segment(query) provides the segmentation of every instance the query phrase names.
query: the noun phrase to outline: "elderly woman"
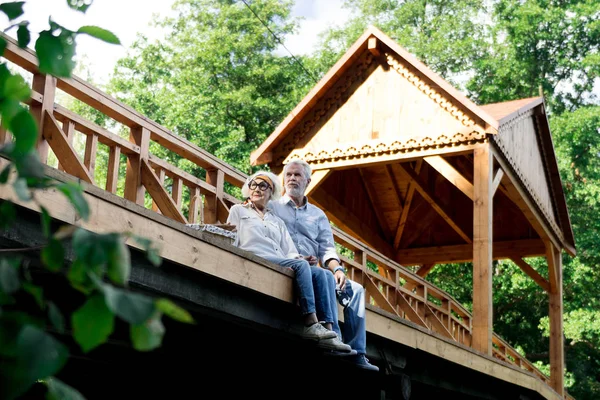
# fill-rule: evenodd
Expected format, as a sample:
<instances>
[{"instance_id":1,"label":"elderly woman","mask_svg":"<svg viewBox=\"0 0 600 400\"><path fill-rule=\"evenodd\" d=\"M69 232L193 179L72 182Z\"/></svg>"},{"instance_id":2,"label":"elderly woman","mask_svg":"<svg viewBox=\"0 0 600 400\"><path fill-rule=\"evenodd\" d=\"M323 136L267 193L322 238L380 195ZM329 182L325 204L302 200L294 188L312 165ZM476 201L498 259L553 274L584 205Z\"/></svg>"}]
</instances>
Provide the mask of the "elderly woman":
<instances>
[{"instance_id":1,"label":"elderly woman","mask_svg":"<svg viewBox=\"0 0 600 400\"><path fill-rule=\"evenodd\" d=\"M242 193L246 200L243 204L233 206L230 211L229 217L227 222L237 226L237 238L234 244L240 248L251 252L273 263L292 269L295 273L295 284L299 297L299 302L304 321L303 337L307 339L318 340L321 347L343 352L351 352L351 347L341 342L334 331L326 329L319 321L323 321L327 326L333 322L334 317L329 306L335 297L335 284L325 276L329 271L311 265L299 255L283 221L272 213L268 205L269 201L278 199L282 190L278 179L274 174L264 171L259 171L248 178L242 189Z\"/></svg>"}]
</instances>

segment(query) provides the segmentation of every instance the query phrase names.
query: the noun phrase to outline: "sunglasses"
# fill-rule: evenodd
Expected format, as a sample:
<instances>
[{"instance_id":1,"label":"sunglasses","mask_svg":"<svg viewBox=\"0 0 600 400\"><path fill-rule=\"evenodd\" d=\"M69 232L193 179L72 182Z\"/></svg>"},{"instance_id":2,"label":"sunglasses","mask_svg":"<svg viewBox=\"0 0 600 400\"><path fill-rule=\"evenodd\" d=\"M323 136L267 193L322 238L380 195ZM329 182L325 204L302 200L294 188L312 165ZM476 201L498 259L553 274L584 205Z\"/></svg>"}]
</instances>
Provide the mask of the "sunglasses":
<instances>
[{"instance_id":1,"label":"sunglasses","mask_svg":"<svg viewBox=\"0 0 600 400\"><path fill-rule=\"evenodd\" d=\"M265 191L269 189L271 189L271 187L267 182L263 181L259 182L261 183L256 183L254 180L250 182L248 186L250 190L254 190L257 188L261 190L261 191Z\"/></svg>"}]
</instances>

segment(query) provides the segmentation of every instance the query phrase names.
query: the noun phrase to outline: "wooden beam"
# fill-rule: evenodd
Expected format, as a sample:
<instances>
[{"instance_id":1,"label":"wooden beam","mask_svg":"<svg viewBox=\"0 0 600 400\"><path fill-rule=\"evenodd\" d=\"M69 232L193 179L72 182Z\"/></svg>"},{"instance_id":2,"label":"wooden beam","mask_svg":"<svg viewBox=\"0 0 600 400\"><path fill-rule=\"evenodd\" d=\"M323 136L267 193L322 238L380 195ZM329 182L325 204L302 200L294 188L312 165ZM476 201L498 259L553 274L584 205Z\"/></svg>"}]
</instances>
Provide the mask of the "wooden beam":
<instances>
[{"instance_id":1,"label":"wooden beam","mask_svg":"<svg viewBox=\"0 0 600 400\"><path fill-rule=\"evenodd\" d=\"M150 136L150 131L143 127L137 126L130 129L130 141L140 148L140 154L129 154L127 160L127 167L124 197L128 200L132 201L140 205L144 205L145 197L145 190L141 180L141 161L148 161Z\"/></svg>"},{"instance_id":2,"label":"wooden beam","mask_svg":"<svg viewBox=\"0 0 600 400\"><path fill-rule=\"evenodd\" d=\"M473 246L469 244L462 245L440 246L408 249L401 249L396 252L396 260L403 265L411 265L435 263L439 264L443 263L468 262L473 260ZM546 256L546 248L544 242L540 239L526 239L522 240L495 242L492 250L493 259L508 259L516 256L521 257L525 257Z\"/></svg>"},{"instance_id":3,"label":"wooden beam","mask_svg":"<svg viewBox=\"0 0 600 400\"><path fill-rule=\"evenodd\" d=\"M530 277L541 287L548 293L550 293L550 285L548 281L537 272L537 271L521 258L517 256L518 257L511 257L511 260L516 264Z\"/></svg>"},{"instance_id":4,"label":"wooden beam","mask_svg":"<svg viewBox=\"0 0 600 400\"><path fill-rule=\"evenodd\" d=\"M219 199L223 199L224 172L221 170L216 169L212 170L207 170L206 177L206 182L216 188L215 194L205 194L204 213L205 220L204 223L209 224L213 224L218 223L219 218L218 211L218 207Z\"/></svg>"},{"instance_id":5,"label":"wooden beam","mask_svg":"<svg viewBox=\"0 0 600 400\"><path fill-rule=\"evenodd\" d=\"M504 174L503 170L499 168L496 173L493 180L492 189L492 194L495 194L503 178Z\"/></svg>"},{"instance_id":6,"label":"wooden beam","mask_svg":"<svg viewBox=\"0 0 600 400\"><path fill-rule=\"evenodd\" d=\"M34 73L32 84L32 89L43 96L42 102L32 104L30 110L39 127L39 138L37 146L39 158L42 163L46 164L48 155L48 144L45 139L43 131L46 126L45 115L53 115L53 108L57 83L57 79L50 75L46 75L38 73Z\"/></svg>"},{"instance_id":7,"label":"wooden beam","mask_svg":"<svg viewBox=\"0 0 600 400\"><path fill-rule=\"evenodd\" d=\"M106 184L106 190L112 193L116 193L117 186L118 182L118 177L119 171L121 150L119 146L114 146L110 148L109 153L108 170Z\"/></svg>"},{"instance_id":8,"label":"wooden beam","mask_svg":"<svg viewBox=\"0 0 600 400\"><path fill-rule=\"evenodd\" d=\"M364 287L367 292L374 300L377 305L381 308L389 312L398 316L399 315L395 308L388 300L384 294L379 290L378 286L373 279L367 274L365 274Z\"/></svg>"},{"instance_id":9,"label":"wooden beam","mask_svg":"<svg viewBox=\"0 0 600 400\"><path fill-rule=\"evenodd\" d=\"M159 167L154 166L150 160L149 161L151 166L154 167L155 174L157 174L157 176L162 187L164 188L164 183L166 174L164 169ZM156 202L153 199L152 203L152 207L153 211L160 213L160 210Z\"/></svg>"},{"instance_id":10,"label":"wooden beam","mask_svg":"<svg viewBox=\"0 0 600 400\"><path fill-rule=\"evenodd\" d=\"M470 199L473 200L473 184L470 182L449 163L445 159L440 156L430 156L423 159L450 182Z\"/></svg>"},{"instance_id":11,"label":"wooden beam","mask_svg":"<svg viewBox=\"0 0 600 400\"><path fill-rule=\"evenodd\" d=\"M426 315L428 321L432 322L431 323L432 330L445 336L451 339L455 339L448 329L443 323L437 316L432 309L428 304L424 304L425 315Z\"/></svg>"},{"instance_id":12,"label":"wooden beam","mask_svg":"<svg viewBox=\"0 0 600 400\"><path fill-rule=\"evenodd\" d=\"M316 171L312 174L310 183L305 191L305 196L308 196L316 190L325 180L330 174L333 170L328 169L324 170L320 170ZM283 183L283 177L282 180ZM283 170L282 173L283 175Z\"/></svg>"},{"instance_id":13,"label":"wooden beam","mask_svg":"<svg viewBox=\"0 0 600 400\"><path fill-rule=\"evenodd\" d=\"M381 238L381 236L375 232L367 225L345 207L340 204L338 200L322 190L313 193L309 200L316 204L324 211L328 218L347 233L369 245L374 249L391 259L393 252L391 245Z\"/></svg>"},{"instance_id":14,"label":"wooden beam","mask_svg":"<svg viewBox=\"0 0 600 400\"><path fill-rule=\"evenodd\" d=\"M217 219L218 223L222 223L223 225L227 221L229 213L229 209L222 198L217 198Z\"/></svg>"},{"instance_id":15,"label":"wooden beam","mask_svg":"<svg viewBox=\"0 0 600 400\"><path fill-rule=\"evenodd\" d=\"M550 281L549 308L550 336L550 385L561 397L564 396L564 350L563 327L562 270L562 260L560 250L549 244L548 253L548 259L549 269L556 271L555 277L555 282Z\"/></svg>"},{"instance_id":16,"label":"wooden beam","mask_svg":"<svg viewBox=\"0 0 600 400\"><path fill-rule=\"evenodd\" d=\"M94 185L94 180L88 169L84 165L81 161L56 120L50 112L46 110L44 118L44 127L43 131L45 139L52 149L60 161L66 172L83 180Z\"/></svg>"},{"instance_id":17,"label":"wooden beam","mask_svg":"<svg viewBox=\"0 0 600 400\"><path fill-rule=\"evenodd\" d=\"M358 168L358 171L361 177L363 188L366 193L370 203L370 207L375 214L376 218L383 233L386 241L390 242L391 238L391 233L384 214L381 209L378 205L376 199L376 195L377 191L371 184L371 179L367 176L365 176L365 172L363 168Z\"/></svg>"},{"instance_id":18,"label":"wooden beam","mask_svg":"<svg viewBox=\"0 0 600 400\"><path fill-rule=\"evenodd\" d=\"M479 146L474 152L474 168L473 253L473 301L472 324L472 347L476 350L488 355L492 356L492 328L493 324L492 291L492 246L493 198L492 191L493 157L488 142Z\"/></svg>"},{"instance_id":19,"label":"wooden beam","mask_svg":"<svg viewBox=\"0 0 600 400\"><path fill-rule=\"evenodd\" d=\"M368 50L375 56L379 56L380 54L380 52L377 46L378 44L377 38L375 37L370 37L368 40Z\"/></svg>"},{"instance_id":20,"label":"wooden beam","mask_svg":"<svg viewBox=\"0 0 600 400\"><path fill-rule=\"evenodd\" d=\"M426 323L419 314L411 305L406 299L402 293L398 293L397 297L397 304L400 309L405 313L406 318L412 322L417 324L425 328L429 329Z\"/></svg>"},{"instance_id":21,"label":"wooden beam","mask_svg":"<svg viewBox=\"0 0 600 400\"><path fill-rule=\"evenodd\" d=\"M171 194L174 201L177 206L178 209L181 210L182 200L183 183L181 179L182 178L173 178L172 188L172 192Z\"/></svg>"},{"instance_id":22,"label":"wooden beam","mask_svg":"<svg viewBox=\"0 0 600 400\"><path fill-rule=\"evenodd\" d=\"M417 275L423 278L427 276L427 275L433 268L437 264L433 263L429 263L427 264L423 264L416 272Z\"/></svg>"},{"instance_id":23,"label":"wooden beam","mask_svg":"<svg viewBox=\"0 0 600 400\"><path fill-rule=\"evenodd\" d=\"M545 241L546 247L546 255L548 266L548 273L551 292L556 292L559 286L558 277L562 271L557 271L558 260L556 260L556 255L555 248L551 241Z\"/></svg>"},{"instance_id":24,"label":"wooden beam","mask_svg":"<svg viewBox=\"0 0 600 400\"><path fill-rule=\"evenodd\" d=\"M65 134L69 143L72 145L75 131L75 124L70 120L64 120L62 125L63 131ZM58 165L58 169L62 171L64 171L64 169L60 163L59 161ZM57 120L59 119L55 117Z\"/></svg>"},{"instance_id":25,"label":"wooden beam","mask_svg":"<svg viewBox=\"0 0 600 400\"><path fill-rule=\"evenodd\" d=\"M403 210L403 201L400 189L398 186L396 178L393 169L391 165L385 165L385 170L392 184L394 191L395 196L396 194L397 203L401 210Z\"/></svg>"},{"instance_id":26,"label":"wooden beam","mask_svg":"<svg viewBox=\"0 0 600 400\"><path fill-rule=\"evenodd\" d=\"M411 179L408 186L407 194L403 206L401 215L399 219L394 240L394 249L398 249L404 230L410 209L414 195L415 191L415 185ZM422 165L422 159L417 161L415 168L415 173L417 176L420 172Z\"/></svg>"},{"instance_id":27,"label":"wooden beam","mask_svg":"<svg viewBox=\"0 0 600 400\"><path fill-rule=\"evenodd\" d=\"M416 189L423 197L434 209L455 231L460 237L468 243L472 243L471 239L462 229L450 216L445 206L443 206L437 196L428 189L426 183L410 168L404 168L402 165L398 164L401 169L412 179Z\"/></svg>"},{"instance_id":28,"label":"wooden beam","mask_svg":"<svg viewBox=\"0 0 600 400\"><path fill-rule=\"evenodd\" d=\"M157 204L162 214L178 222L185 223L187 222L185 218L178 208L176 204L170 196L168 192L163 188L158 178L152 169L147 160L141 159L141 182L148 191L152 198Z\"/></svg>"},{"instance_id":29,"label":"wooden beam","mask_svg":"<svg viewBox=\"0 0 600 400\"><path fill-rule=\"evenodd\" d=\"M97 151L98 143L98 135L94 134L87 136L84 157L84 164L88 169L91 175L94 176L95 167Z\"/></svg>"},{"instance_id":30,"label":"wooden beam","mask_svg":"<svg viewBox=\"0 0 600 400\"><path fill-rule=\"evenodd\" d=\"M198 217L199 212L201 209L202 199L199 187L195 187L190 189L190 198L188 216L188 221L190 224L194 224L198 223L199 218ZM202 218L199 219L202 221Z\"/></svg>"}]
</instances>

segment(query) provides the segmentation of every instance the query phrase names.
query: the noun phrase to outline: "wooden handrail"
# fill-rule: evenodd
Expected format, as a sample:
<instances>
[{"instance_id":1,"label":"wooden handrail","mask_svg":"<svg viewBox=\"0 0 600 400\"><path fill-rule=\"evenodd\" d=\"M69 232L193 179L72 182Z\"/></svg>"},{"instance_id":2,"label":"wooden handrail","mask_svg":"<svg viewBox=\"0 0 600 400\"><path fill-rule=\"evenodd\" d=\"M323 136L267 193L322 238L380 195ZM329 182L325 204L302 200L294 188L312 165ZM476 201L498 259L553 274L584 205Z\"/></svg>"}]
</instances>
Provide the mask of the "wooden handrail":
<instances>
[{"instance_id":1,"label":"wooden handrail","mask_svg":"<svg viewBox=\"0 0 600 400\"><path fill-rule=\"evenodd\" d=\"M54 149L59 162L59 167L67 172L93 183L94 169L98 142L109 148L106 190L116 194L121 153L128 158L127 187L125 196L133 196L138 203L144 205L144 192L150 193L153 199L153 209L181 222L224 223L230 206L240 202L237 198L224 192L224 181L241 188L247 175L193 144L77 77L69 79L57 79L54 88L44 93L34 89L28 104L37 107L40 121L47 115L41 134ZM350 278L363 285L370 301L389 312L464 345L471 347L471 313L454 298L413 272L333 226L334 241L354 255L340 255ZM54 102L54 89L61 90L131 129L131 139L127 140L99 126L68 109ZM503 340L493 334L493 356L532 373L548 385L551 380ZM39 82L44 76L39 74L35 53L28 49L20 49L12 38L0 33L7 42L4 58L32 73ZM206 180L201 179L150 153L149 142L153 142L206 170ZM72 142L75 130L86 136L86 153L83 160L73 151ZM189 189L189 202L185 205L182 200L183 186ZM174 181L170 194L165 187L165 176ZM0 131L0 140L5 141L11 136ZM187 220L181 210L187 207L189 211ZM370 263L376 266L377 270L370 268Z\"/></svg>"}]
</instances>

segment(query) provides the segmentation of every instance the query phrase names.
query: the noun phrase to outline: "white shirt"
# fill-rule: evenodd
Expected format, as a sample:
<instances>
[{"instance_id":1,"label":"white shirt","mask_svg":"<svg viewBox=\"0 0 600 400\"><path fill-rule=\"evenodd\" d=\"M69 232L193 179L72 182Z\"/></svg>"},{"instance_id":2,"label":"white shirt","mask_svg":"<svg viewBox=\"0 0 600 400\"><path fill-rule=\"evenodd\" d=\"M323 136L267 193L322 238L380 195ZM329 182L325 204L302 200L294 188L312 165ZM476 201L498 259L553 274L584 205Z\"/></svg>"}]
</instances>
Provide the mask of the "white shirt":
<instances>
[{"instance_id":1,"label":"white shirt","mask_svg":"<svg viewBox=\"0 0 600 400\"><path fill-rule=\"evenodd\" d=\"M307 256L311 255L319 258L321 265L325 266L325 264L328 260L333 259L340 262L339 258L336 251L333 235L329 221L324 212L320 209L306 200L303 206L297 207L288 195L284 195L279 200L271 202L272 212L283 220L296 247L303 256Z\"/></svg>"},{"instance_id":2,"label":"white shirt","mask_svg":"<svg viewBox=\"0 0 600 400\"><path fill-rule=\"evenodd\" d=\"M250 205L242 205L238 204L231 208L227 222L237 226L237 236L234 245L244 250L250 251L258 256L265 258L274 256L284 258L298 258L299 255L283 221L273 213L269 207L265 209L264 219L261 219L257 212L252 209Z\"/></svg>"}]
</instances>

